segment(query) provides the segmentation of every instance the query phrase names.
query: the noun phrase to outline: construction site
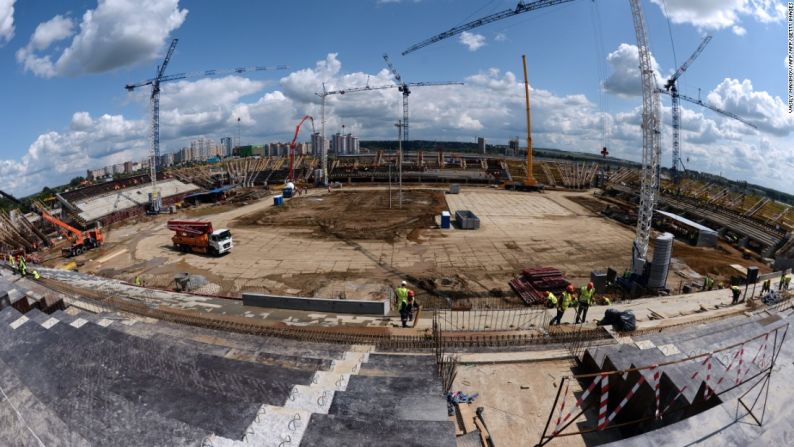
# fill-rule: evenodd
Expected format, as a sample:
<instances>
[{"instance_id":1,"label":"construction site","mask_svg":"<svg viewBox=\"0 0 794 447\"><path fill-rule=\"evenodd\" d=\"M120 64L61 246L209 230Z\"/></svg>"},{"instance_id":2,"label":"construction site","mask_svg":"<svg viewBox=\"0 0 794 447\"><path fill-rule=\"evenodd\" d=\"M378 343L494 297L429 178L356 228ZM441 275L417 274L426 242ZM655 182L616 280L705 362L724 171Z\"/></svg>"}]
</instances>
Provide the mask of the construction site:
<instances>
[{"instance_id":1,"label":"construction site","mask_svg":"<svg viewBox=\"0 0 794 447\"><path fill-rule=\"evenodd\" d=\"M14 208L0 212L0 393L0 445L400 446L787 445L791 426L785 407L794 394L785 378L794 371L794 349L786 334L794 315L794 289L788 289L794 266L794 206L739 182L686 172L678 152L678 128L674 125L672 165L661 160L659 103L662 93L680 101L675 82L709 42L709 35L662 89L653 79L640 0L630 0L643 76L643 160L639 165L608 157L554 156L533 154L529 85L523 65L528 144L525 156L445 151L441 142L433 148L402 151L408 132L408 87L432 87L434 83L405 83L387 55L385 61L397 84L312 92L322 99L321 126L325 125L325 96L399 87L403 98L398 151L375 148L358 154L295 154L295 140L308 115L299 121L289 156L232 156L217 162L165 168L158 166L159 130L153 132L150 172L71 188L34 202L1 192ZM404 55L488 23L566 1L538 0L453 28L408 48ZM125 88L152 87L152 104L159 104L160 82L185 78L164 74L177 42L175 38L154 78ZM699 102L703 107L751 126L743 118ZM153 107L153 129L159 129L158 108Z\"/></svg>"}]
</instances>

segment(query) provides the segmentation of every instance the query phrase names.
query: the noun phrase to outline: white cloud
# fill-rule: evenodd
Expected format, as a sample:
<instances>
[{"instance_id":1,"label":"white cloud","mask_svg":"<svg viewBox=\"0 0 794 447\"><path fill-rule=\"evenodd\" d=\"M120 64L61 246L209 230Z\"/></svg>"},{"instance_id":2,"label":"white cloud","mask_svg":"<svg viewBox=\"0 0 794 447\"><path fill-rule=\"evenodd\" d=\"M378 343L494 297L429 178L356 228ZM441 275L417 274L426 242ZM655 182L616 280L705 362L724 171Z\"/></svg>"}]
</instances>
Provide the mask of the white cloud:
<instances>
[{"instance_id":1,"label":"white cloud","mask_svg":"<svg viewBox=\"0 0 794 447\"><path fill-rule=\"evenodd\" d=\"M484 46L486 40L485 36L480 34L464 31L459 37L460 43L467 47L469 51L475 51Z\"/></svg>"},{"instance_id":2,"label":"white cloud","mask_svg":"<svg viewBox=\"0 0 794 447\"><path fill-rule=\"evenodd\" d=\"M70 37L73 33L74 23L70 18L57 15L46 22L40 23L36 28L28 44L17 51L16 56L18 62L23 64L24 70L33 72L37 76L48 78L56 75L56 70L54 65L51 60L49 55L41 56L36 55L35 52L44 50L54 43Z\"/></svg>"},{"instance_id":3,"label":"white cloud","mask_svg":"<svg viewBox=\"0 0 794 447\"><path fill-rule=\"evenodd\" d=\"M621 43L618 48L607 56L607 61L611 68L612 72L603 83L603 88L605 91L625 97L638 96L642 94L642 87L640 75L638 50L637 46L625 43ZM662 77L659 71L659 65L651 54L651 61L657 81L657 84L661 84Z\"/></svg>"},{"instance_id":4,"label":"white cloud","mask_svg":"<svg viewBox=\"0 0 794 447\"><path fill-rule=\"evenodd\" d=\"M16 0L0 0L0 46L10 41L14 36L15 29L14 24L14 5Z\"/></svg>"},{"instance_id":5,"label":"white cloud","mask_svg":"<svg viewBox=\"0 0 794 447\"><path fill-rule=\"evenodd\" d=\"M175 151L200 135L215 139L236 134L238 116L244 144L288 140L302 115L311 114L320 128L320 104L316 93L325 81L329 90L392 83L388 71L344 73L339 56L333 53L310 67L289 73L276 84L234 76L164 84L161 105L161 137L163 153ZM148 91L133 92L130 99L139 106L140 120L118 115L101 115L80 111L72 115L63 130L52 130L37 137L20 160L0 160L0 174L12 192L22 194L40 190L42 186L63 183L87 169L146 157L149 149ZM416 139L470 141L478 135L498 144L526 134L523 84L511 71L488 69L465 77L465 86L414 88L410 97L411 138ZM747 139L747 134L756 134L744 125L693 105L682 103L682 155L691 159L687 166L694 169L725 173L791 192L791 184L784 174L794 168L786 142L778 135ZM581 94L561 95L535 87L531 89L533 142L539 147L550 147L596 153L601 149L603 121L607 122L609 152L617 156L639 161L641 152L640 109L609 115ZM340 131L342 126L364 139L396 139L394 124L401 116L401 96L396 88L328 96L326 112L326 135ZM744 116L747 101L764 113L747 118L759 123L766 120L781 130L791 121L781 112L771 118L766 116L781 100L753 90L750 83L727 80L709 93L708 102ZM670 165L670 107L665 101L663 124L664 167ZM741 163L762 158L755 169L747 170ZM305 130L299 139L308 140L309 130Z\"/></svg>"},{"instance_id":6,"label":"white cloud","mask_svg":"<svg viewBox=\"0 0 794 447\"><path fill-rule=\"evenodd\" d=\"M688 23L703 29L722 29L731 27L739 23L742 17L752 18L762 23L779 22L785 18L785 6L776 0L701 0L697 1L687 0L651 0L675 23Z\"/></svg>"},{"instance_id":7,"label":"white cloud","mask_svg":"<svg viewBox=\"0 0 794 447\"><path fill-rule=\"evenodd\" d=\"M755 91L750 80L746 79L742 81L736 79L726 78L706 96L706 103L735 114L749 121L758 126L760 130L779 136L789 136L794 128L794 114L789 114L787 107L781 98L774 97L765 91Z\"/></svg>"},{"instance_id":8,"label":"white cloud","mask_svg":"<svg viewBox=\"0 0 794 447\"><path fill-rule=\"evenodd\" d=\"M51 44L72 35L74 24L71 19L58 16L39 25L27 45L17 52L17 59L26 70L42 77L61 75L75 76L85 74L105 72L155 58L163 47L170 33L181 26L187 14L187 9L179 9L178 0L99 0L97 7L86 11L79 25L79 30L70 43L59 55L56 50L46 54L36 54L50 48Z\"/></svg>"},{"instance_id":9,"label":"white cloud","mask_svg":"<svg viewBox=\"0 0 794 447\"><path fill-rule=\"evenodd\" d=\"M732 32L738 36L743 36L747 33L746 29L741 26L737 25L733 25L731 29L732 29Z\"/></svg>"},{"instance_id":10,"label":"white cloud","mask_svg":"<svg viewBox=\"0 0 794 447\"><path fill-rule=\"evenodd\" d=\"M503 42L507 40L507 37L505 33L499 32L494 36L494 40L498 42Z\"/></svg>"}]
</instances>

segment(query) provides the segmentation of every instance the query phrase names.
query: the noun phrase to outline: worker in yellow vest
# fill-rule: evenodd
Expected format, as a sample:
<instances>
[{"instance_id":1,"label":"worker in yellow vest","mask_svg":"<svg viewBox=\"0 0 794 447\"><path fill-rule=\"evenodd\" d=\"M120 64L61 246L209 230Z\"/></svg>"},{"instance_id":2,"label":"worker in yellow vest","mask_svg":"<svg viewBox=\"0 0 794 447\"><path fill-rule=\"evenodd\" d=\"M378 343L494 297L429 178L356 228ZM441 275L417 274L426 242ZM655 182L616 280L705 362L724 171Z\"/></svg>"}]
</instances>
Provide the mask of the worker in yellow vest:
<instances>
[{"instance_id":1,"label":"worker in yellow vest","mask_svg":"<svg viewBox=\"0 0 794 447\"><path fill-rule=\"evenodd\" d=\"M739 298L741 295L741 289L737 285L733 285L730 287L732 294L732 304L736 304L739 302Z\"/></svg>"},{"instance_id":2,"label":"worker in yellow vest","mask_svg":"<svg viewBox=\"0 0 794 447\"><path fill-rule=\"evenodd\" d=\"M398 288L394 289L395 299L397 300L396 304L397 310L401 309L404 303L408 303L408 287L405 287L409 284L403 281Z\"/></svg>"},{"instance_id":3,"label":"worker in yellow vest","mask_svg":"<svg viewBox=\"0 0 794 447\"><path fill-rule=\"evenodd\" d=\"M791 276L787 274L784 278L783 290L788 290L791 280Z\"/></svg>"},{"instance_id":4,"label":"worker in yellow vest","mask_svg":"<svg viewBox=\"0 0 794 447\"><path fill-rule=\"evenodd\" d=\"M771 279L766 279L762 284L761 294L767 293L771 291Z\"/></svg>"},{"instance_id":5,"label":"worker in yellow vest","mask_svg":"<svg viewBox=\"0 0 794 447\"><path fill-rule=\"evenodd\" d=\"M11 254L9 254L8 257L8 264L14 269L16 269L16 262L14 256Z\"/></svg>"},{"instance_id":6,"label":"worker in yellow vest","mask_svg":"<svg viewBox=\"0 0 794 447\"><path fill-rule=\"evenodd\" d=\"M593 283L589 282L586 286L581 287L579 292L578 303L578 307L576 319L576 324L582 323L586 322L586 318L589 307L592 304L595 292Z\"/></svg>"},{"instance_id":7,"label":"worker in yellow vest","mask_svg":"<svg viewBox=\"0 0 794 447\"><path fill-rule=\"evenodd\" d=\"M42 277L41 276L37 270L33 270L32 273L34 280L38 280Z\"/></svg>"},{"instance_id":8,"label":"worker in yellow vest","mask_svg":"<svg viewBox=\"0 0 794 447\"><path fill-rule=\"evenodd\" d=\"M544 291L544 296L546 299L546 306L549 308L553 308L557 306L558 300L557 298L552 292L548 291Z\"/></svg>"},{"instance_id":9,"label":"worker in yellow vest","mask_svg":"<svg viewBox=\"0 0 794 447\"><path fill-rule=\"evenodd\" d=\"M140 276L141 275L136 275L135 279L134 280L134 285L140 287L143 285L142 280Z\"/></svg>"},{"instance_id":10,"label":"worker in yellow vest","mask_svg":"<svg viewBox=\"0 0 794 447\"><path fill-rule=\"evenodd\" d=\"M20 275L24 277L27 273L27 267L25 259L21 256L18 261Z\"/></svg>"},{"instance_id":11,"label":"worker in yellow vest","mask_svg":"<svg viewBox=\"0 0 794 447\"><path fill-rule=\"evenodd\" d=\"M557 311L557 315L551 320L550 325L554 325L556 320L557 325L561 325L561 319L567 309L573 301L574 288L572 284L569 284L566 289L566 290L562 292L562 298L558 302L556 307Z\"/></svg>"}]
</instances>

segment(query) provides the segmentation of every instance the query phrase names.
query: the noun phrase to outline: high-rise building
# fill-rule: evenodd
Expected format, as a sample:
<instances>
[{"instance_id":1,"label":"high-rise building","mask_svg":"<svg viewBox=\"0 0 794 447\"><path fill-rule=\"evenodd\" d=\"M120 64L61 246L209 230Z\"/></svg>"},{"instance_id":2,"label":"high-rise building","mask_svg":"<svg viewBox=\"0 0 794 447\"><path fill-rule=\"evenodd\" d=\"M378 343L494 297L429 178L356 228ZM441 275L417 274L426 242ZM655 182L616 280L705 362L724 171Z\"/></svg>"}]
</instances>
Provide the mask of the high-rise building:
<instances>
[{"instance_id":1,"label":"high-rise building","mask_svg":"<svg viewBox=\"0 0 794 447\"><path fill-rule=\"evenodd\" d=\"M331 152L341 155L346 155L357 154L360 152L359 139L351 134L345 134L338 133L333 135L331 141Z\"/></svg>"},{"instance_id":2,"label":"high-rise building","mask_svg":"<svg viewBox=\"0 0 794 447\"><path fill-rule=\"evenodd\" d=\"M519 146L520 142L519 137L515 137L515 138L510 140L508 146L508 153L505 155L518 155L519 151Z\"/></svg>"},{"instance_id":3,"label":"high-rise building","mask_svg":"<svg viewBox=\"0 0 794 447\"><path fill-rule=\"evenodd\" d=\"M223 157L227 157L231 155L233 146L232 137L222 137L220 140L219 156Z\"/></svg>"},{"instance_id":4,"label":"high-rise building","mask_svg":"<svg viewBox=\"0 0 794 447\"><path fill-rule=\"evenodd\" d=\"M194 161L206 161L211 155L211 148L214 146L213 141L207 138L201 137L197 139L190 142L190 147Z\"/></svg>"},{"instance_id":5,"label":"high-rise building","mask_svg":"<svg viewBox=\"0 0 794 447\"><path fill-rule=\"evenodd\" d=\"M478 137L477 139L478 149L480 153L485 154L486 152L486 141L484 137Z\"/></svg>"},{"instance_id":6,"label":"high-rise building","mask_svg":"<svg viewBox=\"0 0 794 447\"><path fill-rule=\"evenodd\" d=\"M328 148L327 141L323 139L319 132L312 133L311 146L311 151L313 155L318 156L322 155L323 147Z\"/></svg>"}]
</instances>

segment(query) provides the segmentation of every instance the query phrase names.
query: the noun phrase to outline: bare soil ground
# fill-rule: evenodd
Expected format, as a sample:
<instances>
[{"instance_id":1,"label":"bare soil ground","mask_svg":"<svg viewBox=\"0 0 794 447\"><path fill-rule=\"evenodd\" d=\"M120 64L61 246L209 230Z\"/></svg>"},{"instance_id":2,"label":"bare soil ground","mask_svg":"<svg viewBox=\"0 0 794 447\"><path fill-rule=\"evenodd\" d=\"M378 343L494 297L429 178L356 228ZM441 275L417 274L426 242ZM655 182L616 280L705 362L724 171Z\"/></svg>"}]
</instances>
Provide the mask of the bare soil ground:
<instances>
[{"instance_id":1,"label":"bare soil ground","mask_svg":"<svg viewBox=\"0 0 794 447\"><path fill-rule=\"evenodd\" d=\"M761 263L743 258L741 252L725 242L720 241L716 248L695 247L688 244L676 241L673 250L673 256L682 260L691 268L702 275L709 275L719 281L725 281L729 280L731 276L737 276L738 272L730 264L736 264L744 266L753 265L759 267L759 273L764 274L772 271L769 267Z\"/></svg>"},{"instance_id":2,"label":"bare soil ground","mask_svg":"<svg viewBox=\"0 0 794 447\"><path fill-rule=\"evenodd\" d=\"M415 229L429 228L435 224L435 216L447 207L443 193L437 191L415 190L405 190L403 194L402 209L398 208L398 199L396 190L392 192L392 208L389 207L389 191L346 191L323 196L301 197L292 198L281 207L273 207L238 219L232 224L239 227L248 226L271 226L291 228L312 228L314 236L332 236L344 239L393 241L401 237L410 236Z\"/></svg>"}]
</instances>

